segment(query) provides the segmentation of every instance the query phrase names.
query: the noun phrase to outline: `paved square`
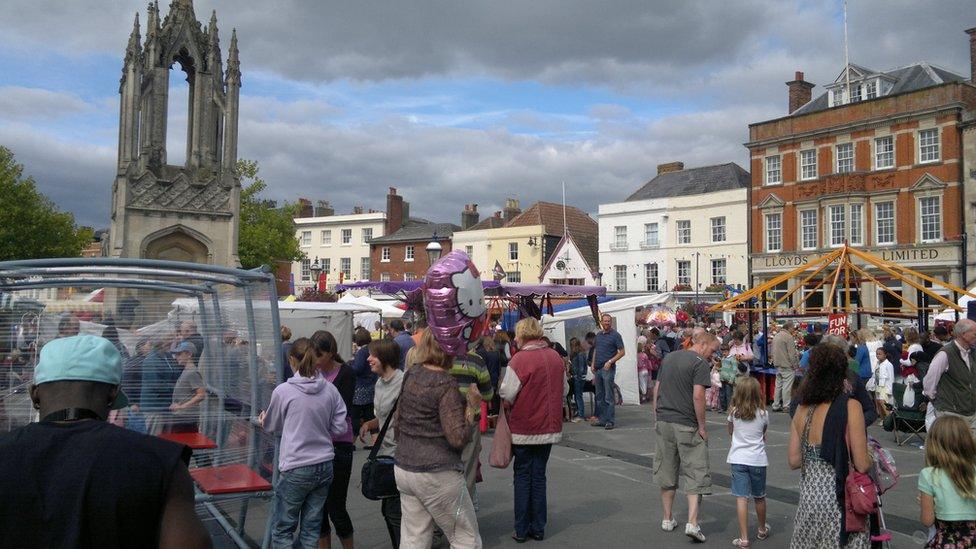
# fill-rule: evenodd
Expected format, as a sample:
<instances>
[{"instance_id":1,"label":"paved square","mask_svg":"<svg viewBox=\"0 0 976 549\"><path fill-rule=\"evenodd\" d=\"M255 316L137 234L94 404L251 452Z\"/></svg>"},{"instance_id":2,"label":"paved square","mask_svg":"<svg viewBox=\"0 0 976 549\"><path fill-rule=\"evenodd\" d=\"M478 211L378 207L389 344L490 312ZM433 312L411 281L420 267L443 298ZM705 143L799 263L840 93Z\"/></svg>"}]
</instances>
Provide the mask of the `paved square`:
<instances>
[{"instance_id":1,"label":"paved square","mask_svg":"<svg viewBox=\"0 0 976 549\"><path fill-rule=\"evenodd\" d=\"M680 493L674 511L680 527L670 534L659 530L662 516L658 487L653 483L651 471L654 456L653 425L649 406L624 406L617 409L617 429L610 431L581 424L564 424L564 441L553 449L548 468L549 522L544 543L549 546L601 549L636 547L731 547L731 540L738 537L734 498L730 494L729 466L725 463L730 437L725 431L725 414L708 412L710 454L714 493L703 501L700 524L709 541L696 545L682 533L687 510ZM787 464L789 416L774 412L766 441L770 464L767 483L769 521L773 534L764 542L753 541L755 547L788 548L796 506L799 471L791 471ZM869 432L891 450L902 476L899 484L884 497L884 511L893 537L892 548L921 547L924 536L915 499L917 475L923 464L923 451L916 446L895 446L893 435L874 425ZM518 545L510 537L512 530L512 469L498 470L486 466L491 437L484 437L483 464L484 482L478 485L480 528L485 547L508 547ZM356 547L369 548L390 547L378 502L367 501L359 492L358 469L367 452L357 451L349 497L349 508L356 530ZM266 516L264 504L252 505L247 530L252 539L261 534ZM750 529L755 532L755 515L750 515Z\"/></svg>"}]
</instances>

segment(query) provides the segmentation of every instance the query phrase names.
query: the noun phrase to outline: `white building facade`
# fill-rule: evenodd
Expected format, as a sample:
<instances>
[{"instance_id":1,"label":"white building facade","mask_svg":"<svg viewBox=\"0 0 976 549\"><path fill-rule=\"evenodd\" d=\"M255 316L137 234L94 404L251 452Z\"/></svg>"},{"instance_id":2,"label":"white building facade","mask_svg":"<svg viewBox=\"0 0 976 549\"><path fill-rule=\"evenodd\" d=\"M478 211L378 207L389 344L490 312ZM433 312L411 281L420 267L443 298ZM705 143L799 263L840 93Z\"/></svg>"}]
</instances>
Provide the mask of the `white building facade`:
<instances>
[{"instance_id":1,"label":"white building facade","mask_svg":"<svg viewBox=\"0 0 976 549\"><path fill-rule=\"evenodd\" d=\"M560 240L555 250L544 267L541 276L541 283L548 284L580 285L593 286L602 285L596 265L590 265L591 261L585 255L570 232Z\"/></svg>"},{"instance_id":2,"label":"white building facade","mask_svg":"<svg viewBox=\"0 0 976 549\"><path fill-rule=\"evenodd\" d=\"M658 175L624 202L600 205L598 209L599 239L599 267L603 283L611 292L642 293L664 291L706 291L710 286L748 286L748 194L749 174L735 163L684 170L682 163L660 165Z\"/></svg>"},{"instance_id":3,"label":"white building facade","mask_svg":"<svg viewBox=\"0 0 976 549\"><path fill-rule=\"evenodd\" d=\"M296 234L301 249L306 255L306 259L292 263L292 273L296 295L305 289L313 286L315 282L311 272L311 266L317 259L326 278L327 289L331 290L340 280L340 274L343 282L370 280L371 275L369 239L384 236L386 214L382 212L371 213L295 218Z\"/></svg>"}]
</instances>

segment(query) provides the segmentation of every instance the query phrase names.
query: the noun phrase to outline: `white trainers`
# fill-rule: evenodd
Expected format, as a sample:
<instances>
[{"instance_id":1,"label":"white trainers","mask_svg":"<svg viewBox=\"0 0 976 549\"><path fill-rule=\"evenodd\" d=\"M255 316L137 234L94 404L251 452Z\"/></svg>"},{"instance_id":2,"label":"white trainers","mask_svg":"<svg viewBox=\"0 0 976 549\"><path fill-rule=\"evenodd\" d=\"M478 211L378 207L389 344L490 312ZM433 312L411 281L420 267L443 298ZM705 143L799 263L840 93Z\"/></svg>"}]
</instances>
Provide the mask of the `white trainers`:
<instances>
[{"instance_id":1,"label":"white trainers","mask_svg":"<svg viewBox=\"0 0 976 549\"><path fill-rule=\"evenodd\" d=\"M670 519L672 520L662 520L661 529L668 532L672 531L676 528L678 524L676 520Z\"/></svg>"},{"instance_id":2,"label":"white trainers","mask_svg":"<svg viewBox=\"0 0 976 549\"><path fill-rule=\"evenodd\" d=\"M702 543L706 541L706 537L704 535L701 531L700 526L696 525L692 525L691 523L686 523L685 531L685 535L689 537L694 541Z\"/></svg>"}]
</instances>

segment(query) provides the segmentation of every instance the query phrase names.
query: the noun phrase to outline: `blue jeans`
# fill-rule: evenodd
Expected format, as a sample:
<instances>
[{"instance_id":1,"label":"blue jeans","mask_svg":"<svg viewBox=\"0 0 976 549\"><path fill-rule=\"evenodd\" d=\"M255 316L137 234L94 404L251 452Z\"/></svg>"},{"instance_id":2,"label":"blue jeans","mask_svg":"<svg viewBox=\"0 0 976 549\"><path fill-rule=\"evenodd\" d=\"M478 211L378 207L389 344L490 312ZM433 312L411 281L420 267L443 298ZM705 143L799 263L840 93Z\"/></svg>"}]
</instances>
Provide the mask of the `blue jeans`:
<instances>
[{"instance_id":1,"label":"blue jeans","mask_svg":"<svg viewBox=\"0 0 976 549\"><path fill-rule=\"evenodd\" d=\"M551 444L539 445L513 445L514 467L514 498L515 534L520 537L525 537L531 534L544 536L547 520L546 481L546 469L551 449Z\"/></svg>"},{"instance_id":2,"label":"blue jeans","mask_svg":"<svg viewBox=\"0 0 976 549\"><path fill-rule=\"evenodd\" d=\"M595 409L593 414L597 419L598 421L602 421L604 405L603 406L602 397L603 391L602 386L603 386L601 377L598 373L593 376L592 382L595 390L594 395L594 407Z\"/></svg>"},{"instance_id":3,"label":"blue jeans","mask_svg":"<svg viewBox=\"0 0 976 549\"><path fill-rule=\"evenodd\" d=\"M615 419L614 379L615 377L615 366L609 370L599 369L596 376L600 381L596 395L596 399L599 404L602 399L602 409L603 413L599 417L600 423L614 423Z\"/></svg>"},{"instance_id":4,"label":"blue jeans","mask_svg":"<svg viewBox=\"0 0 976 549\"><path fill-rule=\"evenodd\" d=\"M584 419L586 418L583 394L583 387L585 382L585 378L577 378L573 377L573 394L577 409L577 414L579 418Z\"/></svg>"},{"instance_id":5,"label":"blue jeans","mask_svg":"<svg viewBox=\"0 0 976 549\"><path fill-rule=\"evenodd\" d=\"M731 383L726 382L722 382L722 384L719 395L720 397L720 404L722 411L728 410L731 404L734 387Z\"/></svg>"},{"instance_id":6,"label":"blue jeans","mask_svg":"<svg viewBox=\"0 0 976 549\"><path fill-rule=\"evenodd\" d=\"M276 548L291 548L293 544L293 533L300 522L299 540L302 548L317 548L323 517L323 511L333 477L333 462L330 460L322 463L301 467L280 473L275 489L274 506L274 523L272 527L272 546Z\"/></svg>"}]
</instances>

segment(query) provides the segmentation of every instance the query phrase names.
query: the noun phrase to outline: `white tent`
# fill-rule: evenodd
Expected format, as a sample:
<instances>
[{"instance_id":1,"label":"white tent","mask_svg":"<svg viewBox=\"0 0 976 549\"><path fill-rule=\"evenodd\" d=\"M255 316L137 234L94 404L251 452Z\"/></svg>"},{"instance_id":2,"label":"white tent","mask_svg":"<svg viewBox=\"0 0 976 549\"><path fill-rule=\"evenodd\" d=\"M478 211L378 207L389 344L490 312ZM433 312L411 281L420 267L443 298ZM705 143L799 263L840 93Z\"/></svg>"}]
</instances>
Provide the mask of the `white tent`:
<instances>
[{"instance_id":1,"label":"white tent","mask_svg":"<svg viewBox=\"0 0 976 549\"><path fill-rule=\"evenodd\" d=\"M952 322L956 320L955 309L947 308L935 316L935 320L940 320ZM958 298L957 304L964 309L958 313L960 319L967 317L967 311L968 303L974 299L967 295L963 295ZM976 287L968 289L971 293L976 293Z\"/></svg>"},{"instance_id":2,"label":"white tent","mask_svg":"<svg viewBox=\"0 0 976 549\"><path fill-rule=\"evenodd\" d=\"M280 323L289 327L293 334L293 340L299 337L308 337L318 330L327 330L335 336L341 356L346 359L352 358L352 338L354 327L354 318L363 315L379 315L379 309L360 304L329 302L297 302L279 302Z\"/></svg>"},{"instance_id":3,"label":"white tent","mask_svg":"<svg viewBox=\"0 0 976 549\"><path fill-rule=\"evenodd\" d=\"M617 363L615 383L620 389L622 399L625 404L639 404L640 398L637 373L637 341L636 308L658 305L674 306L674 300L671 293L658 294L628 297L600 304L600 314L607 313L613 317L615 329L620 333L625 345L625 356ZM573 337L583 338L586 332L598 330L589 307L585 306L555 313L554 315L543 315L542 321L545 334L553 341L558 341L568 349L568 341Z\"/></svg>"},{"instance_id":4,"label":"white tent","mask_svg":"<svg viewBox=\"0 0 976 549\"><path fill-rule=\"evenodd\" d=\"M371 331L375 330L375 322L384 319L402 318L405 311L395 306L393 301L382 301L366 296L354 296L347 292L337 301L340 303L350 303L364 306L379 310L379 313L361 314L357 314L355 322L356 326L362 326Z\"/></svg>"}]
</instances>

